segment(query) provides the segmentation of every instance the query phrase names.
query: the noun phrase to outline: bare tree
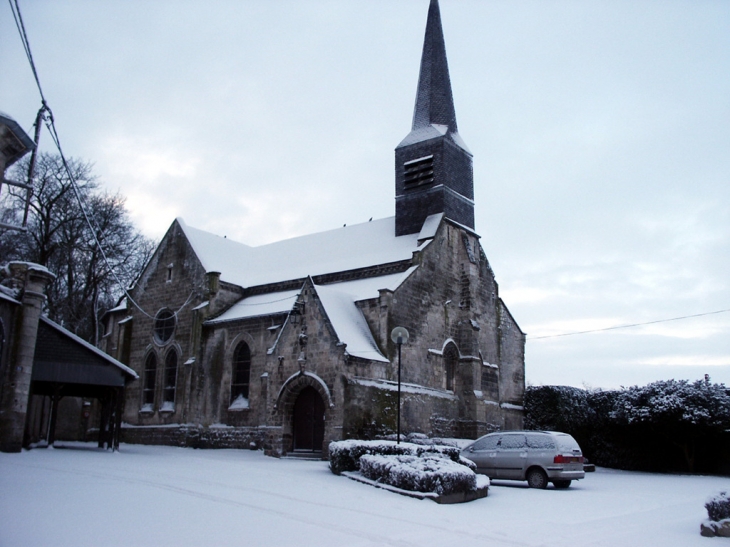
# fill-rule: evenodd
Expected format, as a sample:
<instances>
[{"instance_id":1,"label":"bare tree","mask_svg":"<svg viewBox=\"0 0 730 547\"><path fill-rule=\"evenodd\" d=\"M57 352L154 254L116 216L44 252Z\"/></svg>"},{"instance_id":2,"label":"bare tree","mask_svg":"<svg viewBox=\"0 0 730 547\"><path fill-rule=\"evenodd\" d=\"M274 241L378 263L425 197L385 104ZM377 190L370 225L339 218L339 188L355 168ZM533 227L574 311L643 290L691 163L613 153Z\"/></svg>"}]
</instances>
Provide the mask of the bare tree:
<instances>
[{"instance_id":1,"label":"bare tree","mask_svg":"<svg viewBox=\"0 0 730 547\"><path fill-rule=\"evenodd\" d=\"M141 234L131 223L122 196L101 191L90 164L72 159L68 160L69 169L76 183L75 190L59 156L41 152L38 156L32 184L33 189L26 232L0 231L0 263L12 260L27 260L43 265L58 276L48 291L48 312L50 317L81 337L95 344L100 338L99 323L102 314L116 303L123 293L122 287L130 286L142 270L154 248L153 242ZM3 220L17 223L22 214L25 193L11 191L3 197ZM28 166L26 158L14 165L12 176L23 181ZM75 192L78 192L84 205L83 211Z\"/></svg>"}]
</instances>

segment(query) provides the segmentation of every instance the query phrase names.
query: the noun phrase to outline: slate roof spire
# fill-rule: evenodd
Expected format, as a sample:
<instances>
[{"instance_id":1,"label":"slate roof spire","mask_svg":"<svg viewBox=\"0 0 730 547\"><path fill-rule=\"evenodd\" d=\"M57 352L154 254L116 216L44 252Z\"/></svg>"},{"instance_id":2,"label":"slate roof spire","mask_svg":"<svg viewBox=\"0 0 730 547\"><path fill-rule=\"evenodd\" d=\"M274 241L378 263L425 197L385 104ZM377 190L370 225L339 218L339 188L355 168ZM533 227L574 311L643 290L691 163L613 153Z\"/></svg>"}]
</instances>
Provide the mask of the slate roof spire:
<instances>
[{"instance_id":1,"label":"slate roof spire","mask_svg":"<svg viewBox=\"0 0 730 547\"><path fill-rule=\"evenodd\" d=\"M469 228L474 228L474 203L472 155L458 133L438 0L430 0L416 100L411 131L396 148L396 236L418 233L429 216L441 213L447 218Z\"/></svg>"},{"instance_id":2,"label":"slate roof spire","mask_svg":"<svg viewBox=\"0 0 730 547\"><path fill-rule=\"evenodd\" d=\"M447 126L450 132L457 132L457 125L450 80L438 0L431 0L428 15L422 54L418 87L413 119L412 131L435 124Z\"/></svg>"}]
</instances>

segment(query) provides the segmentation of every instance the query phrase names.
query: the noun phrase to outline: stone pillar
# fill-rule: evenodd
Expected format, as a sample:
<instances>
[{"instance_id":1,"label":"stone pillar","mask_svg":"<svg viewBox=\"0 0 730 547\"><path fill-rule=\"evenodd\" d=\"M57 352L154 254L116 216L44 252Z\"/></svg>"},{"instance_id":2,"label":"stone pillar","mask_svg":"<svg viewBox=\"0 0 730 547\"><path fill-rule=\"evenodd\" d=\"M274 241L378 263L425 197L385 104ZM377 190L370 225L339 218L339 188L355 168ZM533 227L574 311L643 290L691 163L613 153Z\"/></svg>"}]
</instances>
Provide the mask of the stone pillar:
<instances>
[{"instance_id":1,"label":"stone pillar","mask_svg":"<svg viewBox=\"0 0 730 547\"><path fill-rule=\"evenodd\" d=\"M21 299L22 307L14 324L12 342L13 348L5 382L0 393L0 452L19 452L22 447L26 416L29 400L33 362L38 330L38 326L45 297L45 289L56 277L44 267L36 264L24 262L10 262L7 267L13 282L21 289Z\"/></svg>"}]
</instances>

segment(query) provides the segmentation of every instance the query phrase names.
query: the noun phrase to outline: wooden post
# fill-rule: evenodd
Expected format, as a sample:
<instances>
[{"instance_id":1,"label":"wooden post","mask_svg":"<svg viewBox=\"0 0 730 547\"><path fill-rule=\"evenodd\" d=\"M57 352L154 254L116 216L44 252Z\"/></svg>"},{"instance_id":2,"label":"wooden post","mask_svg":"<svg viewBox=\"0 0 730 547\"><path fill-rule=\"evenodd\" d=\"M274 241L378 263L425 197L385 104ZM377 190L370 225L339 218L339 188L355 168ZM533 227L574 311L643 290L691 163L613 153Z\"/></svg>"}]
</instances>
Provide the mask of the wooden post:
<instances>
[{"instance_id":1,"label":"wooden post","mask_svg":"<svg viewBox=\"0 0 730 547\"><path fill-rule=\"evenodd\" d=\"M104 396L99 399L102 406L100 420L98 446L100 448L107 448L109 440L108 433L109 435L109 429L111 409L110 398L108 392Z\"/></svg>"},{"instance_id":2,"label":"wooden post","mask_svg":"<svg viewBox=\"0 0 730 547\"><path fill-rule=\"evenodd\" d=\"M51 397L52 404L51 407L51 412L49 428L48 433L48 446L53 447L55 440L55 431L57 422L58 406L59 401L62 397L61 393L62 389L62 385L56 384L54 389L54 393Z\"/></svg>"},{"instance_id":3,"label":"wooden post","mask_svg":"<svg viewBox=\"0 0 730 547\"><path fill-rule=\"evenodd\" d=\"M120 442L121 432L121 425L124 400L124 387L114 389L114 411L113 418L111 422L111 447L113 451L118 451Z\"/></svg>"}]
</instances>

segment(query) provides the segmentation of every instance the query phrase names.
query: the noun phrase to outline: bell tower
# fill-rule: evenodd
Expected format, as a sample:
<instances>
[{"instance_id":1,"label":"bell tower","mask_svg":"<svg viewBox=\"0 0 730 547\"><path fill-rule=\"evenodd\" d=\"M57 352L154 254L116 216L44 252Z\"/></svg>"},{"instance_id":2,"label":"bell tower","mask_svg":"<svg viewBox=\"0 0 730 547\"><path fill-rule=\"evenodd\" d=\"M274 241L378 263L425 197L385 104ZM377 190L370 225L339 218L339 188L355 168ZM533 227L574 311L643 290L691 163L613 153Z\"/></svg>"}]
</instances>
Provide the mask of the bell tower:
<instances>
[{"instance_id":1,"label":"bell tower","mask_svg":"<svg viewBox=\"0 0 730 547\"><path fill-rule=\"evenodd\" d=\"M473 229L474 225L474 204L472 155L458 133L447 61L438 0L431 0L427 20L416 100L411 131L395 149L396 177L396 236L419 232L426 217L438 213L444 213L445 217Z\"/></svg>"}]
</instances>

